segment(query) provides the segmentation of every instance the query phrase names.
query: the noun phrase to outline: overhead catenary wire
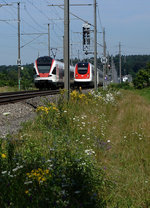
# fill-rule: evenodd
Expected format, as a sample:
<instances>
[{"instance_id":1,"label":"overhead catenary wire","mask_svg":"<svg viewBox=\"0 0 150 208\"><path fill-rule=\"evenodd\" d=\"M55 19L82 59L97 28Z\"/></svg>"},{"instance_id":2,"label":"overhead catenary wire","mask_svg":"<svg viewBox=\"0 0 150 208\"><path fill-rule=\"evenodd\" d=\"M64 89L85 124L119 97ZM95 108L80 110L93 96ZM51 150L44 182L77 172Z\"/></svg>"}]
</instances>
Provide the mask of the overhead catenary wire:
<instances>
[{"instance_id":1,"label":"overhead catenary wire","mask_svg":"<svg viewBox=\"0 0 150 208\"><path fill-rule=\"evenodd\" d=\"M45 37L39 36L39 40L38 42L38 38L37 41L35 36L35 42L31 37L27 36L22 37L23 33L27 32L32 33L40 33L42 30L43 34L48 29L43 25L49 22L48 19L52 16L62 18L62 13L58 7L54 8L54 6L49 13L47 8L46 7L46 3L42 8L41 5L43 5L43 0L35 1L31 0L27 0L24 6L21 7L21 45L33 48L32 45L34 46L36 43L37 45L40 40L41 42L45 39L43 38ZM51 37L52 47L56 47L58 44L62 46L62 38L58 38L63 36L63 32L64 32L63 28L63 24L58 24L52 20L51 19L50 24L52 24L52 28L51 33L52 33ZM82 36L78 34L73 35L72 33L71 38L71 42L73 45L73 58L77 53L78 55L78 50L80 50L80 54L82 54ZM82 19L75 14L75 18L80 21L85 23L86 22L87 23L88 21ZM80 43L79 45L75 45L72 43L76 37L79 41L80 39ZM12 13L16 13L16 9L13 5L13 12L10 12L10 17L13 16ZM70 31L74 31L75 29L70 27ZM91 36L91 44L93 43L92 34ZM46 49L46 41L43 45ZM44 1L44 2L48 3L48 1ZM16 26L14 29L17 30ZM21 0L22 4L23 0ZM6 23L10 25L12 24ZM93 24L88 23L91 25ZM30 7L28 6L31 5ZM41 47L42 48L42 44Z\"/></svg>"},{"instance_id":2,"label":"overhead catenary wire","mask_svg":"<svg viewBox=\"0 0 150 208\"><path fill-rule=\"evenodd\" d=\"M98 9L98 16L101 28L103 31L103 27L100 15L99 6Z\"/></svg>"}]
</instances>

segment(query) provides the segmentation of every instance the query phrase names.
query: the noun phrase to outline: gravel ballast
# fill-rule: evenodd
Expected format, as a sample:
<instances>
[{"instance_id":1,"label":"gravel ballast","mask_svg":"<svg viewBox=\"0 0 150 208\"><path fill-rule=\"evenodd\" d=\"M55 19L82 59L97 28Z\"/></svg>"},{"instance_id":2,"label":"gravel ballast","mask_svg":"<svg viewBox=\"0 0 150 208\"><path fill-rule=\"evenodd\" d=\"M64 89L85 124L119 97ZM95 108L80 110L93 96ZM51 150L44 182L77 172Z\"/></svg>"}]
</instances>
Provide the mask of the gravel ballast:
<instances>
[{"instance_id":1,"label":"gravel ballast","mask_svg":"<svg viewBox=\"0 0 150 208\"><path fill-rule=\"evenodd\" d=\"M41 106L39 105L44 105L44 103L49 102L57 102L58 95L49 95L51 96L42 97L38 97L26 100L21 102L10 104L4 105L0 105L0 138L6 138L9 133L11 135L17 133L17 132L21 127L22 129L22 123L30 120L34 119L36 115L36 107Z\"/></svg>"}]
</instances>

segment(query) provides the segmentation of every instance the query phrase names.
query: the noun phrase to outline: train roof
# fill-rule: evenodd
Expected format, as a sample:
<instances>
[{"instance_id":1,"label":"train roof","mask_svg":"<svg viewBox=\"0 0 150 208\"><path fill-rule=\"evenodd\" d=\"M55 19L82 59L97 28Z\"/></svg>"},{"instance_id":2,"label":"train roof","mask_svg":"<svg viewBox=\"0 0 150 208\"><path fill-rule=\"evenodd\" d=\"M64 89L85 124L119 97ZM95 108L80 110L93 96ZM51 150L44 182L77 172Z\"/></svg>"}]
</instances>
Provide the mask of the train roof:
<instances>
[{"instance_id":1,"label":"train roof","mask_svg":"<svg viewBox=\"0 0 150 208\"><path fill-rule=\"evenodd\" d=\"M83 66L88 66L89 62L80 62L76 64L80 67Z\"/></svg>"},{"instance_id":2,"label":"train roof","mask_svg":"<svg viewBox=\"0 0 150 208\"><path fill-rule=\"evenodd\" d=\"M49 56L43 56L38 58L37 59L37 63L39 64L45 62L43 63L48 63L52 62L53 58L52 58Z\"/></svg>"}]
</instances>

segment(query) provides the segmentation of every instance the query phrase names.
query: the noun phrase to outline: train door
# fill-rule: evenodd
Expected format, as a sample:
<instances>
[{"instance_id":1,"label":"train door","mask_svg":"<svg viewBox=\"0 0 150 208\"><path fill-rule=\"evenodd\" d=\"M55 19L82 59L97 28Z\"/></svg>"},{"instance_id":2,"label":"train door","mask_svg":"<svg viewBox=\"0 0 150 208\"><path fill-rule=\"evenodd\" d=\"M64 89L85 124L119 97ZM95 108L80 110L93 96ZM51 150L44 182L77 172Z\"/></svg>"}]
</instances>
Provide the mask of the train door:
<instances>
[{"instance_id":1,"label":"train door","mask_svg":"<svg viewBox=\"0 0 150 208\"><path fill-rule=\"evenodd\" d=\"M58 83L59 81L59 65L57 63L56 68L56 79Z\"/></svg>"},{"instance_id":2,"label":"train door","mask_svg":"<svg viewBox=\"0 0 150 208\"><path fill-rule=\"evenodd\" d=\"M94 83L94 77L95 73L94 70L94 66L89 67L91 68L91 79Z\"/></svg>"}]
</instances>

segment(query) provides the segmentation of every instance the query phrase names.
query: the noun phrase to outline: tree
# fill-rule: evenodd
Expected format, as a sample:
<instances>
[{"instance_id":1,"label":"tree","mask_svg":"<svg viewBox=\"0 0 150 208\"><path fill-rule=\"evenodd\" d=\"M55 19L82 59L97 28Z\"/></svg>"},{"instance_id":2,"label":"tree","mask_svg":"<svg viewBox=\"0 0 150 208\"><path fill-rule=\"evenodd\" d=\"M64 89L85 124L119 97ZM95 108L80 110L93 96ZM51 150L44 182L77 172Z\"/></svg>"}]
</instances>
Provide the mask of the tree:
<instances>
[{"instance_id":1,"label":"tree","mask_svg":"<svg viewBox=\"0 0 150 208\"><path fill-rule=\"evenodd\" d=\"M136 75L135 80L134 78L133 83L135 87L135 88L140 89L147 87L149 87L150 85L150 68L146 69L143 69L139 70L137 74Z\"/></svg>"}]
</instances>

